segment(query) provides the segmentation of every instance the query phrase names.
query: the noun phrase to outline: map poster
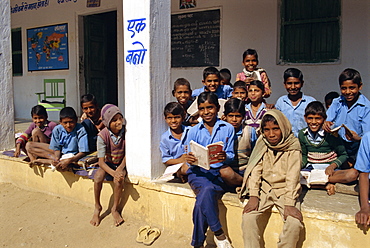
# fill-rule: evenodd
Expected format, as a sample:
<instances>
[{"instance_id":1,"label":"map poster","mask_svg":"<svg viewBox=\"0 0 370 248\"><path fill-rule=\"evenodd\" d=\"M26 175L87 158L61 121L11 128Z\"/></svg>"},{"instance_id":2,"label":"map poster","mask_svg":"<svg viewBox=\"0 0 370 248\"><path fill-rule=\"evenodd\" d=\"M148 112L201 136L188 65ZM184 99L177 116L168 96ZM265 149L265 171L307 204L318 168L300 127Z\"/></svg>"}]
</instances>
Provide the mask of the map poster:
<instances>
[{"instance_id":1,"label":"map poster","mask_svg":"<svg viewBox=\"0 0 370 248\"><path fill-rule=\"evenodd\" d=\"M69 69L68 50L68 24L66 23L64 24L54 25L35 28L31 29L27 29L27 37L28 67L28 71L52 70L65 69Z\"/></svg>"}]
</instances>

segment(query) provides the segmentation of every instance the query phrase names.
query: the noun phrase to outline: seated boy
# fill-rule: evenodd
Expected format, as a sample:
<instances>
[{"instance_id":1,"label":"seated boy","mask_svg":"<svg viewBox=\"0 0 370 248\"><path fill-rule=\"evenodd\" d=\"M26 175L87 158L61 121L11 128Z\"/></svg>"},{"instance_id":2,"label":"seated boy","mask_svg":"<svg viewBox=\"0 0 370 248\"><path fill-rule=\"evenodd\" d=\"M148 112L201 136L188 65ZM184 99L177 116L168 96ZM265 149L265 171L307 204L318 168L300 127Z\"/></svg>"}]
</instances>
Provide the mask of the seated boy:
<instances>
[{"instance_id":1,"label":"seated boy","mask_svg":"<svg viewBox=\"0 0 370 248\"><path fill-rule=\"evenodd\" d=\"M98 132L104 128L104 125L101 120L100 114L100 110L97 103L95 96L91 94L86 94L81 97L81 101L80 101L83 114L81 117L81 123L84 127L88 135L89 145L89 151L91 152L95 152L96 150L96 143Z\"/></svg>"},{"instance_id":2,"label":"seated boy","mask_svg":"<svg viewBox=\"0 0 370 248\"><path fill-rule=\"evenodd\" d=\"M208 67L204 69L203 74L203 78L202 83L205 85L201 88L197 89L195 89L192 94L192 97L196 97L200 95L203 92L212 92L216 94L218 98L226 99L230 97L232 93L233 89L228 85L220 85L220 72L214 67Z\"/></svg>"},{"instance_id":3,"label":"seated boy","mask_svg":"<svg viewBox=\"0 0 370 248\"><path fill-rule=\"evenodd\" d=\"M185 112L185 117L183 121L183 125L188 126L193 125L191 124L196 124L199 122L192 116L191 116L186 112L187 110L193 102L191 95L192 95L192 92L190 84L188 80L184 78L178 78L174 83L174 88L172 92L172 95L176 98L178 103L184 108Z\"/></svg>"},{"instance_id":4,"label":"seated boy","mask_svg":"<svg viewBox=\"0 0 370 248\"><path fill-rule=\"evenodd\" d=\"M278 247L296 247L303 227L303 218L300 210L299 193L301 187L299 177L302 160L299 141L293 134L291 130L291 124L284 114L277 110L268 110L264 116L261 123L262 134L258 139L249 160L247 169L245 171L243 184L241 192L241 196L245 196L249 193L250 198L243 211L242 220L244 247L256 248L261 246L264 231L273 206L276 206L284 222L283 230L279 237Z\"/></svg>"},{"instance_id":5,"label":"seated boy","mask_svg":"<svg viewBox=\"0 0 370 248\"><path fill-rule=\"evenodd\" d=\"M289 95L282 96L278 99L275 105L276 109L280 110L290 121L292 125L292 130L295 136L298 137L298 132L306 126L304 118L304 112L307 105L311 102L317 100L310 96L304 95L301 91L304 82L302 73L299 69L293 68L288 68L284 73L283 77L284 79L284 85Z\"/></svg>"},{"instance_id":6,"label":"seated boy","mask_svg":"<svg viewBox=\"0 0 370 248\"><path fill-rule=\"evenodd\" d=\"M242 175L247 165L252 149L252 147L257 138L256 134L255 129L249 126L244 126L242 125L244 118L246 112L244 102L239 99L235 98L230 98L225 104L224 108L225 108L223 117L222 119L229 123L233 126L235 131L234 142L234 152L235 156L233 161L229 165L225 165L221 167L220 172L221 177L225 183L229 185L234 187L242 185L243 179Z\"/></svg>"},{"instance_id":7,"label":"seated boy","mask_svg":"<svg viewBox=\"0 0 370 248\"><path fill-rule=\"evenodd\" d=\"M302 150L302 168L306 167L309 164L331 164L326 168L325 172L329 177L329 182L326 186L328 194L331 195L335 193L334 183L349 183L357 179L359 173L354 169L352 168L344 170L335 170L341 168L348 158L345 148L340 137L337 137L324 131L322 127L326 118L325 108L322 103L318 101L315 101L308 104L305 110L305 119L308 127L300 130L298 136Z\"/></svg>"},{"instance_id":8,"label":"seated boy","mask_svg":"<svg viewBox=\"0 0 370 248\"><path fill-rule=\"evenodd\" d=\"M367 229L370 224L370 216L369 193L369 188L370 158L370 132L366 132L362 138L360 146L358 152L356 163L354 168L360 172L359 179L360 207L360 211L357 212L355 216L356 223L362 225Z\"/></svg>"},{"instance_id":9,"label":"seated boy","mask_svg":"<svg viewBox=\"0 0 370 248\"><path fill-rule=\"evenodd\" d=\"M349 157L348 162L352 165L354 165L361 139L363 134L370 131L370 102L360 91L362 88L362 80L359 72L353 69L347 68L339 75L339 82L341 93L341 97L334 99L331 106L327 111L327 119L322 128L327 132L331 132L331 129L338 127L344 124L351 130L346 132L344 127L339 130L339 134L342 139Z\"/></svg>"},{"instance_id":10,"label":"seated boy","mask_svg":"<svg viewBox=\"0 0 370 248\"><path fill-rule=\"evenodd\" d=\"M72 107L65 107L60 112L60 125L56 126L53 130L49 148L41 147L31 147L29 151L31 163L35 164L40 163L49 163L55 166L57 170L63 171L67 170L70 164L76 162L83 157L89 152L87 134L83 126L76 122L78 118L75 111ZM45 158L35 160L38 157Z\"/></svg>"},{"instance_id":11,"label":"seated boy","mask_svg":"<svg viewBox=\"0 0 370 248\"><path fill-rule=\"evenodd\" d=\"M101 113L102 121L105 127L98 135L97 144L99 163L99 168L94 176L94 188L95 208L93 216L90 222L93 226L98 226L101 220L100 215L102 208L100 201L100 196L104 179L108 174L108 179L114 181L113 198L113 204L111 211L114 221L115 226L121 225L124 221L118 209L119 204L126 174L125 139L125 128L126 122L121 112L118 107L112 104L107 104L102 107Z\"/></svg>"},{"instance_id":12,"label":"seated boy","mask_svg":"<svg viewBox=\"0 0 370 248\"><path fill-rule=\"evenodd\" d=\"M18 157L23 150L27 155L26 144L28 144L27 147L36 146L40 143L45 144L41 146L47 147L50 142L52 131L57 125L56 123L48 120L48 115L45 107L39 105L35 105L37 106L32 107L31 112L32 122L25 132L16 140L16 150L14 153L14 157Z\"/></svg>"},{"instance_id":13,"label":"seated boy","mask_svg":"<svg viewBox=\"0 0 370 248\"><path fill-rule=\"evenodd\" d=\"M162 156L162 161L166 166L184 163L180 169L177 174L183 181L186 174L188 167L186 163L186 156L185 142L189 128L183 125L182 124L185 116L185 112L182 106L177 102L170 102L165 106L164 113L165 121L169 127L167 131L161 136L160 147L161 152Z\"/></svg>"},{"instance_id":14,"label":"seated boy","mask_svg":"<svg viewBox=\"0 0 370 248\"><path fill-rule=\"evenodd\" d=\"M246 85L244 81L236 81L234 84L232 95L232 98L237 98L244 102L244 104L247 99L248 91Z\"/></svg>"}]
</instances>

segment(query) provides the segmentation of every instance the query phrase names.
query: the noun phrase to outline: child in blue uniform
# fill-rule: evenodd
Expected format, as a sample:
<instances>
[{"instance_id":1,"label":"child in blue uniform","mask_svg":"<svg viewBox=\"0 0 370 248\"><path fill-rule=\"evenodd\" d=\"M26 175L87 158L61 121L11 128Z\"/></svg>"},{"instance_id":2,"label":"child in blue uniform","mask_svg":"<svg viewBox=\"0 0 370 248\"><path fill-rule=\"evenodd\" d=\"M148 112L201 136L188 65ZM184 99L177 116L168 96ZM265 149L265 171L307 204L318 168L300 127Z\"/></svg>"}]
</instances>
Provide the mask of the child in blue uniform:
<instances>
[{"instance_id":1,"label":"child in blue uniform","mask_svg":"<svg viewBox=\"0 0 370 248\"><path fill-rule=\"evenodd\" d=\"M208 226L215 235L215 241L218 247L232 247L224 233L218 215L218 201L228 188L220 176L220 169L223 165L231 162L234 158L234 127L228 123L218 119L217 114L220 107L218 101L217 95L211 92L205 92L200 94L197 100L199 113L202 120L199 124L190 129L188 136L186 140L186 146L192 140L201 145L206 146L215 142L222 141L224 144L223 151L217 154L219 162L211 165L210 171L194 165L197 161L196 157L190 152L187 157L187 162L191 165L188 171L188 181L192 189L196 195L196 200L193 212L193 221L194 225L192 241L192 246L197 247L204 247L203 244L206 238L205 234L207 230Z\"/></svg>"}]
</instances>

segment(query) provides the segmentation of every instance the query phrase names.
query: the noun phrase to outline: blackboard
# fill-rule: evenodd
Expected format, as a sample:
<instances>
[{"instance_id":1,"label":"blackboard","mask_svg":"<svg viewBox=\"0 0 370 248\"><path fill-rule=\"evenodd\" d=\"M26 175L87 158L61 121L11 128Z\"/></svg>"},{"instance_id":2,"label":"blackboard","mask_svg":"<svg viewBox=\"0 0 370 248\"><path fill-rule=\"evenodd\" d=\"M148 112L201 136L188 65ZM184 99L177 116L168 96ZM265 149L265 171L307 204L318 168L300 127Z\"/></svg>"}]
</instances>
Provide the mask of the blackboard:
<instances>
[{"instance_id":1,"label":"blackboard","mask_svg":"<svg viewBox=\"0 0 370 248\"><path fill-rule=\"evenodd\" d=\"M220 42L220 9L212 10L171 15L171 67L194 67L215 66L219 66Z\"/></svg>"}]
</instances>

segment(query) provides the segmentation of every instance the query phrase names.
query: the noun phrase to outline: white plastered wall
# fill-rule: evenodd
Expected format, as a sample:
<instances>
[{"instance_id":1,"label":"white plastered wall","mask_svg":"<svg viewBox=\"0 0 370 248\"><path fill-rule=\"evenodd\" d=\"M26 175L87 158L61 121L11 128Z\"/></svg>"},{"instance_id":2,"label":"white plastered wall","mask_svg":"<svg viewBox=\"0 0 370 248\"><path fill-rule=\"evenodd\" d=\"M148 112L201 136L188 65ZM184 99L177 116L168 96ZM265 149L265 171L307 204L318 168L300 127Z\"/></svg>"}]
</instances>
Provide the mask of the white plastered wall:
<instances>
[{"instance_id":1,"label":"white plastered wall","mask_svg":"<svg viewBox=\"0 0 370 248\"><path fill-rule=\"evenodd\" d=\"M179 10L179 0L172 0L172 13L183 13L217 8L221 8L221 33L220 64L219 68L229 68L232 73L232 79L235 80L235 75L243 70L241 63L244 50L251 48L257 49L259 56L259 66L266 70L271 81L273 94L267 101L274 104L277 99L286 92L282 84L282 77L284 70L290 67L297 67L303 72L305 83L303 90L305 94L313 96L318 100L322 101L326 93L334 90L339 92L338 78L340 73L346 68L351 67L360 71L364 84L363 93L370 99L370 70L368 69L370 60L370 45L369 41L370 33L370 1L366 0L351 1L347 0L342 0L341 53L339 62L330 64L318 64L304 65L300 64L282 65L277 65L278 51L280 9L279 8L280 0L231 0L197 1L197 7L186 10ZM179 77L187 78L191 83L193 89L200 88L201 84L203 68L195 68L171 69L171 80L172 84Z\"/></svg>"}]
</instances>

